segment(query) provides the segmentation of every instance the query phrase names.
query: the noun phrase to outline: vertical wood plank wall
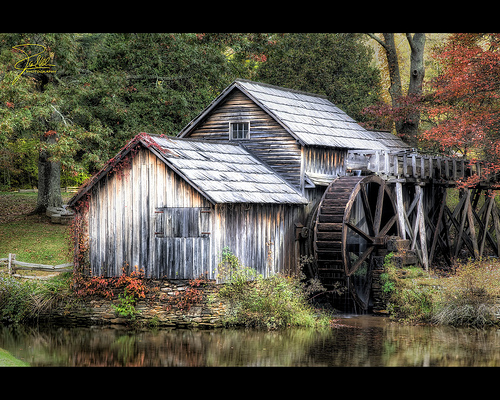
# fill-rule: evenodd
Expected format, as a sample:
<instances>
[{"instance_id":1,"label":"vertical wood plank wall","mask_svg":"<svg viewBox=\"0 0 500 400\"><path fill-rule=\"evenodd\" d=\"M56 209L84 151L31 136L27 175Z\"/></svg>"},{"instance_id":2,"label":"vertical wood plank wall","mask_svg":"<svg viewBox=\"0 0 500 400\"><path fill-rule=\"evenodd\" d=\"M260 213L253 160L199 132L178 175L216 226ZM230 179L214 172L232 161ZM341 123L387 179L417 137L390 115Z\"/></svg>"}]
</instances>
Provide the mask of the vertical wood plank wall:
<instances>
[{"instance_id":1,"label":"vertical wood plank wall","mask_svg":"<svg viewBox=\"0 0 500 400\"><path fill-rule=\"evenodd\" d=\"M254 268L259 273L268 276L278 273L288 274L297 272L296 267L300 256L298 244L295 235L295 224L303 221L303 206L268 204L222 204L216 206L216 224L213 237L214 241L212 245L218 257L213 265L217 265L220 260L220 255L224 247L229 247L245 266Z\"/></svg>"},{"instance_id":2,"label":"vertical wood plank wall","mask_svg":"<svg viewBox=\"0 0 500 400\"><path fill-rule=\"evenodd\" d=\"M346 173L345 168L345 161L347 157L347 150L345 149L313 146L304 147L305 156L304 157L305 170L306 174L309 172L316 174L333 175L343 176Z\"/></svg>"},{"instance_id":3,"label":"vertical wood plank wall","mask_svg":"<svg viewBox=\"0 0 500 400\"><path fill-rule=\"evenodd\" d=\"M144 268L147 277L160 277L155 258L155 208L160 207L212 207L207 200L147 149L141 149L133 159L130 167L105 177L93 188L90 199L89 222L90 260L93 275L120 276L123 265L127 264L131 267L136 265L140 268Z\"/></svg>"}]
</instances>

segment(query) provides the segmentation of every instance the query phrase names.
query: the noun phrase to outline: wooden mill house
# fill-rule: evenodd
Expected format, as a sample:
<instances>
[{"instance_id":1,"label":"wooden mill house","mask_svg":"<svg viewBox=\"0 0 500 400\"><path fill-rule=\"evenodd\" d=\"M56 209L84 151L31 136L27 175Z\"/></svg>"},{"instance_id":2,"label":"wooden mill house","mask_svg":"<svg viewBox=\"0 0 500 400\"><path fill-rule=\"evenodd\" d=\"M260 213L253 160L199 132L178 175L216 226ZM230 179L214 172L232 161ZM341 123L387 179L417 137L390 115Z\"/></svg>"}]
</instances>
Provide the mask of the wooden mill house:
<instances>
[{"instance_id":1,"label":"wooden mill house","mask_svg":"<svg viewBox=\"0 0 500 400\"><path fill-rule=\"evenodd\" d=\"M294 271L300 256L299 236L311 209L320 199L327 185L337 176L345 174L347 149L385 149L396 141L395 137L379 140L324 97L249 81L237 80L223 91L205 110L179 133L178 138L164 137L142 133L135 138L78 192L70 202L71 207L84 199L89 205L85 218L88 222L89 260L93 275L117 276L126 264L144 269L146 277L195 278L205 272L211 280L216 278L216 268L224 248L228 247L245 265L254 267L263 275ZM114 172L120 164L124 165L119 172Z\"/></svg>"},{"instance_id":2,"label":"wooden mill house","mask_svg":"<svg viewBox=\"0 0 500 400\"><path fill-rule=\"evenodd\" d=\"M422 241L416 240L420 221L418 215L413 215L415 190L397 193L384 183L392 178L405 179L418 177L428 179L435 169L419 163L425 158L417 157L401 140L389 133L368 131L323 96L312 94L245 80L235 80L174 138L141 133L134 138L69 201L83 227L76 248L77 253L83 251L92 275L119 276L124 265L135 266L144 270L146 278L189 279L205 274L210 279L217 279L217 267L224 248L228 248L246 266L252 267L264 275L295 272L301 255L313 254L318 263L315 271L325 283L352 276L351 283L357 285L362 305L367 306L366 293L369 282L370 259L392 234L405 238L407 231L413 248L422 249L421 243L428 241L429 248L434 240L422 236L425 229L420 229ZM403 202L398 210L396 198Z\"/></svg>"}]
</instances>

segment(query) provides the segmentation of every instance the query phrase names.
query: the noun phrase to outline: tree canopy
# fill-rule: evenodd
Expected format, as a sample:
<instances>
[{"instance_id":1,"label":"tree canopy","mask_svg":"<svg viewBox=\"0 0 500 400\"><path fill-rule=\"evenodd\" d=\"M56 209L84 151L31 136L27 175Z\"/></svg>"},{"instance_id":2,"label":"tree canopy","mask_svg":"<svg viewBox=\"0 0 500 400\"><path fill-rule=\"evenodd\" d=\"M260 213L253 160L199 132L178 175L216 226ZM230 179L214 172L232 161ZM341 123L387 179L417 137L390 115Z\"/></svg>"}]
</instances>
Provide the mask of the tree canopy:
<instances>
[{"instance_id":1,"label":"tree canopy","mask_svg":"<svg viewBox=\"0 0 500 400\"><path fill-rule=\"evenodd\" d=\"M360 34L350 33L291 33L278 36L274 45L269 47L266 60L258 69L256 80L294 89L325 95L332 102L357 121L363 121L367 119L366 115L361 112L366 107L380 100L380 73L372 64L372 50L364 43Z\"/></svg>"},{"instance_id":2,"label":"tree canopy","mask_svg":"<svg viewBox=\"0 0 500 400\"><path fill-rule=\"evenodd\" d=\"M500 172L500 39L500 34L484 33L453 33L444 44L436 49L434 56L441 66L441 73L429 83L429 94L421 105L426 114L430 128L424 131L422 135L424 140L429 140L442 151L459 154L471 159L485 160L487 172L492 173ZM474 180L469 180L466 184L475 184Z\"/></svg>"}]
</instances>

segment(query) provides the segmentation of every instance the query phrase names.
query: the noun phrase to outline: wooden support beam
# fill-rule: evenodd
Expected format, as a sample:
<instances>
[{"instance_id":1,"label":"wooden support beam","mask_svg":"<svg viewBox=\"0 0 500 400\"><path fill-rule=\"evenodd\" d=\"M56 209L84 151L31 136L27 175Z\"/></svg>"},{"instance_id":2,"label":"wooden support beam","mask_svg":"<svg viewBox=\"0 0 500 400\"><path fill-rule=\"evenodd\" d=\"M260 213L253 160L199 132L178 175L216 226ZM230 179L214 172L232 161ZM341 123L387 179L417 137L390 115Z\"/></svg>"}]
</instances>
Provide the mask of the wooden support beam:
<instances>
[{"instance_id":1,"label":"wooden support beam","mask_svg":"<svg viewBox=\"0 0 500 400\"><path fill-rule=\"evenodd\" d=\"M453 214L447 206L445 208L445 213L448 217L449 224L447 224L447 231L449 230L452 225L454 225L453 226L457 232L457 237L454 239L456 240L454 244L456 251L458 244L458 233L460 229L460 223L457 219L453 217ZM461 237L465 244L472 255L473 255L473 248L472 244L470 240L471 239L466 236ZM453 256L453 258L456 258L455 253L454 251ZM450 247L452 247L451 244Z\"/></svg>"},{"instance_id":2,"label":"wooden support beam","mask_svg":"<svg viewBox=\"0 0 500 400\"><path fill-rule=\"evenodd\" d=\"M473 246L474 254L474 258L477 259L479 258L479 251L476 233L475 229L474 220L472 209L472 205L469 198L469 200L466 211L469 228L469 233Z\"/></svg>"},{"instance_id":3,"label":"wooden support beam","mask_svg":"<svg viewBox=\"0 0 500 400\"><path fill-rule=\"evenodd\" d=\"M444 209L446 205L446 189L443 189L441 197L441 200L439 209L438 216L435 228L429 256L429 264L432 264L437 243L440 234L442 221L444 213ZM442 243L439 244L443 247Z\"/></svg>"},{"instance_id":4,"label":"wooden support beam","mask_svg":"<svg viewBox=\"0 0 500 400\"><path fill-rule=\"evenodd\" d=\"M418 203L419 205L420 201L420 193L418 193L414 201L414 203L416 199L417 212L412 229L412 237L411 250L413 250L416 248L416 244L419 226ZM411 211L408 211L408 217L411 213Z\"/></svg>"},{"instance_id":5,"label":"wooden support beam","mask_svg":"<svg viewBox=\"0 0 500 400\"><path fill-rule=\"evenodd\" d=\"M488 196L486 200L488 204L486 208L486 212L484 225L481 239L480 240L479 251L479 255L481 258L483 254L485 241L488 234L489 234L488 229L488 225L494 200L495 199L489 196Z\"/></svg>"},{"instance_id":6,"label":"wooden support beam","mask_svg":"<svg viewBox=\"0 0 500 400\"><path fill-rule=\"evenodd\" d=\"M474 219L472 210L471 193L471 189L465 189L463 192L463 197L465 197L465 201L463 207L462 215L455 248L454 257L457 257L461 247L462 241L466 244L474 258L479 258L479 251L475 229L474 223ZM465 230L465 224L466 220L468 224L468 230L469 234L467 237ZM470 240L470 245L467 241L466 238Z\"/></svg>"},{"instance_id":7,"label":"wooden support beam","mask_svg":"<svg viewBox=\"0 0 500 400\"><path fill-rule=\"evenodd\" d=\"M405 216L404 205L402 189L402 183L400 182L396 182L396 203L399 222L401 229L401 235L402 239L406 240L406 227Z\"/></svg>"},{"instance_id":8,"label":"wooden support beam","mask_svg":"<svg viewBox=\"0 0 500 400\"><path fill-rule=\"evenodd\" d=\"M497 256L500 257L500 220L497 207L495 201L492 201L493 205L492 206L492 215L494 224L496 240L497 244Z\"/></svg>"},{"instance_id":9,"label":"wooden support beam","mask_svg":"<svg viewBox=\"0 0 500 400\"><path fill-rule=\"evenodd\" d=\"M456 243L454 255L455 259L457 257L460 250L461 243L463 239L462 240L462 236L465 224L466 218L466 207L467 209L469 202L470 204L470 190L466 190L462 192L462 196L464 200L465 205L463 209L461 220L457 238ZM456 210L455 208L454 213L454 215Z\"/></svg>"},{"instance_id":10,"label":"wooden support beam","mask_svg":"<svg viewBox=\"0 0 500 400\"><path fill-rule=\"evenodd\" d=\"M498 244L493 238L488 228L489 223L491 218L494 203L494 199L490 197L492 191L490 190L487 192L489 196L485 199L484 203L479 212L476 212L474 207L472 207L472 211L473 215L476 220L479 227L479 233L478 235L480 239L478 243L479 245L479 254L481 258L484 251L484 246L486 239L497 255L498 253Z\"/></svg>"},{"instance_id":11,"label":"wooden support beam","mask_svg":"<svg viewBox=\"0 0 500 400\"><path fill-rule=\"evenodd\" d=\"M420 197L417 207L418 207L417 212L417 222L419 226L420 246L422 253L422 259L423 265L425 270L428 271L429 265L428 260L427 243L425 223L424 219L423 198L423 190L418 184L415 188Z\"/></svg>"}]
</instances>

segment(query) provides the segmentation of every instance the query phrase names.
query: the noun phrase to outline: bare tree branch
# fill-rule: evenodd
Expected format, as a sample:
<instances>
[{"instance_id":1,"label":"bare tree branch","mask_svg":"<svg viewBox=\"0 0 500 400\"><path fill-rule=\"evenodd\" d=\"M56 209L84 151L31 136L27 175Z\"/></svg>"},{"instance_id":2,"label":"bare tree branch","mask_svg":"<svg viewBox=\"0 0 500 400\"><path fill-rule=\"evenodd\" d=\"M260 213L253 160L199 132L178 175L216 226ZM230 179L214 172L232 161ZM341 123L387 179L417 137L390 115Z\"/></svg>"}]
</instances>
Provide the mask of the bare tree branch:
<instances>
[{"instance_id":1,"label":"bare tree branch","mask_svg":"<svg viewBox=\"0 0 500 400\"><path fill-rule=\"evenodd\" d=\"M385 42L383 41L372 33L364 33L367 35L371 38L378 42L382 47L387 50L388 48Z\"/></svg>"}]
</instances>

